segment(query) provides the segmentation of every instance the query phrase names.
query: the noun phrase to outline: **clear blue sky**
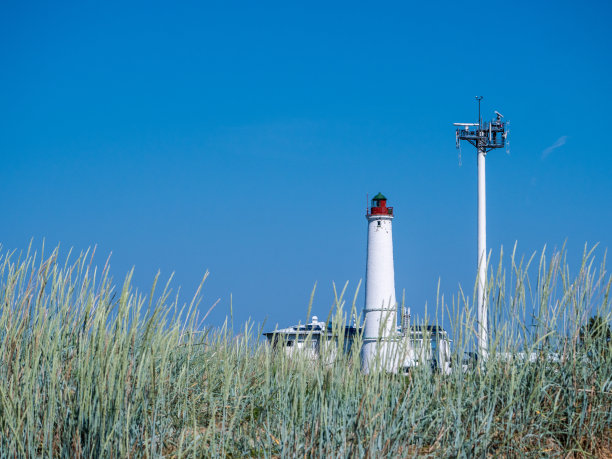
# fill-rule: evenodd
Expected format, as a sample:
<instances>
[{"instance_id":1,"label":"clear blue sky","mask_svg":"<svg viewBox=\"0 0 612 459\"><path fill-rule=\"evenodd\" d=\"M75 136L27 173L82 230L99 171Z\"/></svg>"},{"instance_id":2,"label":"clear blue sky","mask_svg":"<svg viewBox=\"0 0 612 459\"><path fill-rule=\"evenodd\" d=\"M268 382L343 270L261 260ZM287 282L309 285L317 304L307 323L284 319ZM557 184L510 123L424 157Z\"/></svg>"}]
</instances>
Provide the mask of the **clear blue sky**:
<instances>
[{"instance_id":1,"label":"clear blue sky","mask_svg":"<svg viewBox=\"0 0 612 459\"><path fill-rule=\"evenodd\" d=\"M476 266L476 159L473 149L463 148L463 165L459 167L452 122L476 120L474 95L484 95L483 114L488 118L496 108L510 120L510 155L497 150L487 157L488 243L496 255L502 244L508 251L517 239L520 254L568 243L570 261L577 261L585 242L612 246L612 148L609 143L612 112L612 10L609 2L398 2L382 4L318 2L299 5L288 2L87 2L4 2L0 8L0 211L2 222L0 241L6 249L25 249L30 241L80 250L97 244L99 265L112 250L112 274L119 280L135 265L135 285L147 291L158 268L165 278L175 271L175 284L190 298L206 268L212 272L205 287L202 310L222 298L208 322L218 326L228 312L231 292L236 324L248 319L286 326L304 318L312 285L319 281L313 312L324 317L332 301L331 283L350 281L350 293L365 273L366 236L365 195L383 192L395 208L394 235L397 291L418 314L435 299L438 277L447 296L456 292L459 282L471 292Z\"/></svg>"}]
</instances>

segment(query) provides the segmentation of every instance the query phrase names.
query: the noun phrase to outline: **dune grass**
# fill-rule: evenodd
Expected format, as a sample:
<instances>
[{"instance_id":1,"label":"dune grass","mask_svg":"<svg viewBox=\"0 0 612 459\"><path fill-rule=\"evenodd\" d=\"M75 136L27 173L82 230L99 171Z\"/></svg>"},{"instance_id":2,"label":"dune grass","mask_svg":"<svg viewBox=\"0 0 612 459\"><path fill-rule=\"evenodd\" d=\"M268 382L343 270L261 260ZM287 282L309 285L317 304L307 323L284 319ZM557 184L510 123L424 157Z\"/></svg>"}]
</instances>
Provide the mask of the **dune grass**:
<instances>
[{"instance_id":1,"label":"dune grass","mask_svg":"<svg viewBox=\"0 0 612 459\"><path fill-rule=\"evenodd\" d=\"M167 286L144 295L132 289L130 273L118 289L109 277L108 266L97 270L87 254L60 263L56 251L45 257L0 253L0 455L4 457L275 457L550 456L601 456L612 453L612 349L604 334L585 333L589 317L596 315L610 323L610 277L603 263L597 266L592 252L585 251L581 266L571 276L563 252L522 261L513 254L490 273L489 290L492 337L489 358L468 371L459 370L462 353L475 347L474 308L469 296L461 292L447 301L440 295L431 323L444 314L453 338L454 370L449 376L419 366L407 376L380 373L365 376L359 370L359 354L341 355L332 363L276 353L260 337L261 331L248 324L234 332L227 326L205 331L196 319L198 293L190 304L180 305ZM331 316L337 325L361 307L344 303L345 288L337 297ZM520 358L521 352L536 358Z\"/></svg>"}]
</instances>

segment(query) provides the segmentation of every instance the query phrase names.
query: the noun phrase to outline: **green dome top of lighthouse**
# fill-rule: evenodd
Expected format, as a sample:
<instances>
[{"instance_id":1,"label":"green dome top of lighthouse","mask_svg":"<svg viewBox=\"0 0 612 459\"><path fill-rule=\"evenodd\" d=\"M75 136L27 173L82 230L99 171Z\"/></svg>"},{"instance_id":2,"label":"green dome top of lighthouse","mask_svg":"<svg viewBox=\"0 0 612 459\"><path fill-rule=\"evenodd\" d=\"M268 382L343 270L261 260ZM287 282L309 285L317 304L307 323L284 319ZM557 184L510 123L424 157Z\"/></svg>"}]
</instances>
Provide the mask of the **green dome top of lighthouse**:
<instances>
[{"instance_id":1,"label":"green dome top of lighthouse","mask_svg":"<svg viewBox=\"0 0 612 459\"><path fill-rule=\"evenodd\" d=\"M373 200L387 200L387 199L383 194L379 192L376 196L373 197Z\"/></svg>"}]
</instances>

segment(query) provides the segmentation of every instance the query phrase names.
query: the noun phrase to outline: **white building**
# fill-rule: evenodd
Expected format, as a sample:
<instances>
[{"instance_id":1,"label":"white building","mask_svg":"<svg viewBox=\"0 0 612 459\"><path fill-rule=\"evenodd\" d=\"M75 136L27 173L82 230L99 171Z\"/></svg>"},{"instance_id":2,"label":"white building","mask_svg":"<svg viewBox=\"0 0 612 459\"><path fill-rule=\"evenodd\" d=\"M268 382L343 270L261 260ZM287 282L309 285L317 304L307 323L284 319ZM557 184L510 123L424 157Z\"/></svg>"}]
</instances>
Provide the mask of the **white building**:
<instances>
[{"instance_id":1,"label":"white building","mask_svg":"<svg viewBox=\"0 0 612 459\"><path fill-rule=\"evenodd\" d=\"M312 360L323 358L330 364L337 357L341 342L342 351L346 353L351 352L364 335L364 327L346 326L336 328L335 334L333 325L318 321L317 317L313 316L312 321L308 324L289 327L264 334L273 348L281 350L288 356L293 356L299 353ZM450 341L447 333L442 327L433 325L429 326L412 325L408 328L395 327L395 345L391 348L403 353L392 360L397 364L388 371L407 373L413 366L425 365L437 371L441 371L447 374L451 371Z\"/></svg>"}]
</instances>

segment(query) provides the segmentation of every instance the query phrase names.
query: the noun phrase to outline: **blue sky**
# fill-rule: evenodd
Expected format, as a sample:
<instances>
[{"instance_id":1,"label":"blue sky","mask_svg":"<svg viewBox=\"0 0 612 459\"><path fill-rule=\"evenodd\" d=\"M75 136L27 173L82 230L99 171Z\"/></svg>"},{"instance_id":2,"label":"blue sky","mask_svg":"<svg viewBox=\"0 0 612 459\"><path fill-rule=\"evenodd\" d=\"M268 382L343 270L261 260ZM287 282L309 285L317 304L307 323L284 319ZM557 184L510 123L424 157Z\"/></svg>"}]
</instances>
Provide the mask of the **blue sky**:
<instances>
[{"instance_id":1,"label":"blue sky","mask_svg":"<svg viewBox=\"0 0 612 459\"><path fill-rule=\"evenodd\" d=\"M459 284L472 288L476 262L476 156L465 145L459 167L452 122L476 120L475 95L483 95L483 116L488 119L496 108L510 121L510 154L496 150L487 157L488 242L496 257L502 244L508 252L517 240L519 254L567 243L571 261L577 263L584 244L600 243L600 253L612 245L612 153L608 137L612 107L612 13L608 2L474 2L310 3L165 2L5 2L0 8L0 154L0 210L3 222L0 241L6 249L26 249L30 241L80 250L96 245L100 265L111 251L112 274L119 280L134 265L136 286L147 291L158 268L165 279L175 271L174 285L189 299L207 268L210 272L201 307L204 311L218 298L222 299L207 321L218 326L228 313L231 292L236 324L248 319L286 326L304 318L312 285L319 281L313 311L324 317L332 302L332 280L341 285L348 280L350 293L365 273L366 235L365 196L382 191L396 210L394 234L397 291L406 290L406 300L416 314L435 301L438 278L446 296L454 294Z\"/></svg>"}]
</instances>

